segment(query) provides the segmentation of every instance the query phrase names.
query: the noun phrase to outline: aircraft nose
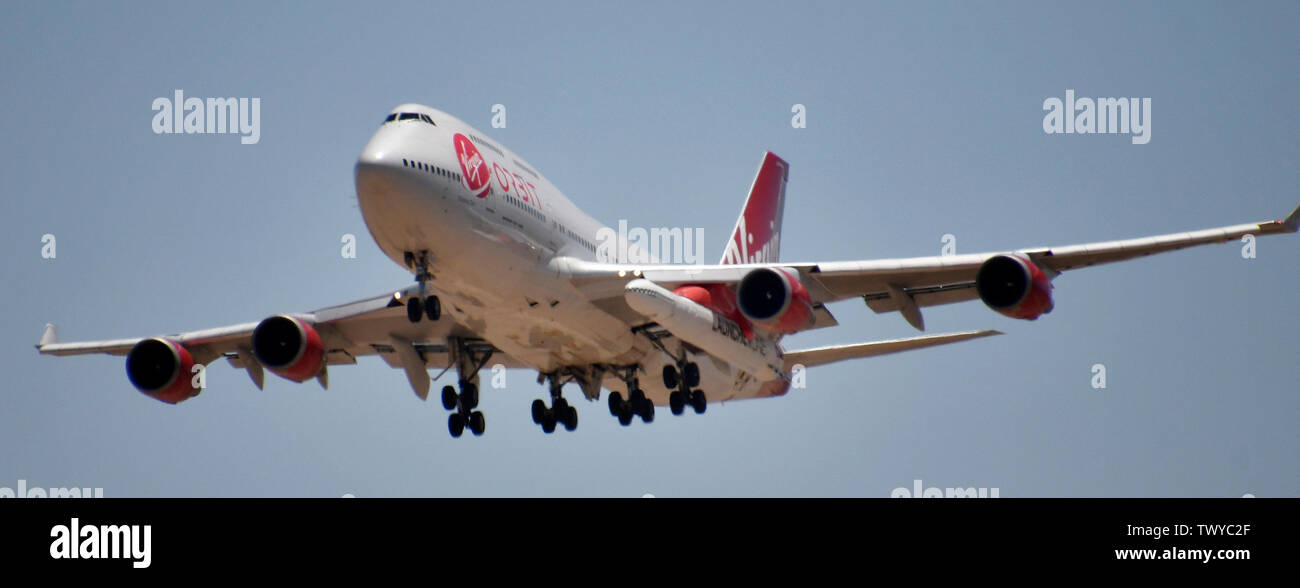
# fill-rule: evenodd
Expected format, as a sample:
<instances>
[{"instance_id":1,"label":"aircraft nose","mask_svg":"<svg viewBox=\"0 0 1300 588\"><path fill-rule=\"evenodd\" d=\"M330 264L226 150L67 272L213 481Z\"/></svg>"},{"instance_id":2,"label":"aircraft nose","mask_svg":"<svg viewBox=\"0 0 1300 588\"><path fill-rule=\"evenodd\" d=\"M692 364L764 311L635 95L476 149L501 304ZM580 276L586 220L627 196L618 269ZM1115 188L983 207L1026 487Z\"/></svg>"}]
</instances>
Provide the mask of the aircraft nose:
<instances>
[{"instance_id":1,"label":"aircraft nose","mask_svg":"<svg viewBox=\"0 0 1300 588\"><path fill-rule=\"evenodd\" d=\"M358 160L358 165L368 167L381 167L390 166L394 163L393 159L393 151L389 150L382 142L376 141L371 141L362 152Z\"/></svg>"},{"instance_id":2,"label":"aircraft nose","mask_svg":"<svg viewBox=\"0 0 1300 588\"><path fill-rule=\"evenodd\" d=\"M366 191L384 191L379 188L396 182L401 183L406 174L403 168L406 162L401 151L395 148L395 142L381 132L371 139L359 155L355 168L355 177L360 196L364 196Z\"/></svg>"}]
</instances>

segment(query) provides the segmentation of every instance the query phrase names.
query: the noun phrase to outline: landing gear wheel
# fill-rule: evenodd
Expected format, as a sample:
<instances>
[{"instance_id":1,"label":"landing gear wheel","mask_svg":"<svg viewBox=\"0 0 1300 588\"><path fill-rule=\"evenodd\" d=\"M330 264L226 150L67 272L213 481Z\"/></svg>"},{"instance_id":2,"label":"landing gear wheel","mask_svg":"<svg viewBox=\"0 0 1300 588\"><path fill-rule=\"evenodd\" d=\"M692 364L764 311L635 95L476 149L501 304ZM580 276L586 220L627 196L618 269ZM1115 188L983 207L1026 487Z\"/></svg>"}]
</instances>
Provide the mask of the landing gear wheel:
<instances>
[{"instance_id":1,"label":"landing gear wheel","mask_svg":"<svg viewBox=\"0 0 1300 588\"><path fill-rule=\"evenodd\" d=\"M553 410L547 410L544 414L541 424L543 431L548 434L555 432L557 421L556 416Z\"/></svg>"},{"instance_id":2,"label":"landing gear wheel","mask_svg":"<svg viewBox=\"0 0 1300 588\"><path fill-rule=\"evenodd\" d=\"M477 407L479 399L478 390L476 385L469 382L464 382L461 387L460 399L463 406L466 410L471 410Z\"/></svg>"},{"instance_id":3,"label":"landing gear wheel","mask_svg":"<svg viewBox=\"0 0 1300 588\"><path fill-rule=\"evenodd\" d=\"M620 408L624 403L622 395L618 392L611 392L608 398L609 409L611 416L619 416Z\"/></svg>"},{"instance_id":4,"label":"landing gear wheel","mask_svg":"<svg viewBox=\"0 0 1300 588\"><path fill-rule=\"evenodd\" d=\"M706 411L707 403L704 393L700 389L696 389L691 392L690 402L696 414L702 414Z\"/></svg>"},{"instance_id":5,"label":"landing gear wheel","mask_svg":"<svg viewBox=\"0 0 1300 588\"><path fill-rule=\"evenodd\" d=\"M679 376L675 367L671 365L664 365L662 372L663 382L666 389L671 390L676 389L678 385Z\"/></svg>"},{"instance_id":6,"label":"landing gear wheel","mask_svg":"<svg viewBox=\"0 0 1300 588\"><path fill-rule=\"evenodd\" d=\"M629 426L633 419L633 412L630 403L625 402L620 407L617 415L620 424L624 426Z\"/></svg>"},{"instance_id":7,"label":"landing gear wheel","mask_svg":"<svg viewBox=\"0 0 1300 588\"><path fill-rule=\"evenodd\" d=\"M421 299L418 297L412 297L407 300L406 308L408 320L412 323L417 323L421 320L423 312L423 307Z\"/></svg>"},{"instance_id":8,"label":"landing gear wheel","mask_svg":"<svg viewBox=\"0 0 1300 588\"><path fill-rule=\"evenodd\" d=\"M653 402L647 398L642 401L639 415L644 423L650 424L649 423L653 422L655 414L655 408Z\"/></svg>"},{"instance_id":9,"label":"landing gear wheel","mask_svg":"<svg viewBox=\"0 0 1300 588\"><path fill-rule=\"evenodd\" d=\"M700 377L699 368L697 364L693 362L685 364L683 371L683 378L687 386L687 387L694 388L700 384Z\"/></svg>"},{"instance_id":10,"label":"landing gear wheel","mask_svg":"<svg viewBox=\"0 0 1300 588\"><path fill-rule=\"evenodd\" d=\"M560 397L554 399L552 405L552 409L556 414L558 419L563 420L570 406L564 398Z\"/></svg>"},{"instance_id":11,"label":"landing gear wheel","mask_svg":"<svg viewBox=\"0 0 1300 588\"><path fill-rule=\"evenodd\" d=\"M427 318L431 321L438 321L441 315L441 307L440 300L437 296L431 295L424 300L424 311Z\"/></svg>"},{"instance_id":12,"label":"landing gear wheel","mask_svg":"<svg viewBox=\"0 0 1300 588\"><path fill-rule=\"evenodd\" d=\"M566 406L566 409L563 413L563 422L564 426L567 431L574 431L578 424L578 417L576 408L570 406Z\"/></svg>"},{"instance_id":13,"label":"landing gear wheel","mask_svg":"<svg viewBox=\"0 0 1300 588\"><path fill-rule=\"evenodd\" d=\"M535 424L542 424L547 409L543 400L541 399L535 399L532 404L531 411L532 409L532 417Z\"/></svg>"},{"instance_id":14,"label":"landing gear wheel","mask_svg":"<svg viewBox=\"0 0 1300 588\"><path fill-rule=\"evenodd\" d=\"M452 413L449 417L448 426L453 437L460 437L467 427L476 437L484 434L486 421L483 413L474 410L479 404L479 391L477 383L477 374L494 354L492 349L484 349L481 341L463 339L459 337L448 337L448 354L455 359L454 366L458 375L456 384L444 386L441 391L441 401L444 408ZM438 304L436 296L429 296L426 303L419 297L412 297L407 300L408 317L414 322L424 317L426 309L431 312ZM419 279L423 291L423 284L429 277L425 271ZM432 319L436 313L427 315Z\"/></svg>"},{"instance_id":15,"label":"landing gear wheel","mask_svg":"<svg viewBox=\"0 0 1300 588\"><path fill-rule=\"evenodd\" d=\"M684 412L686 401L686 395L680 391L672 391L669 396L669 404L672 414L679 416Z\"/></svg>"}]
</instances>

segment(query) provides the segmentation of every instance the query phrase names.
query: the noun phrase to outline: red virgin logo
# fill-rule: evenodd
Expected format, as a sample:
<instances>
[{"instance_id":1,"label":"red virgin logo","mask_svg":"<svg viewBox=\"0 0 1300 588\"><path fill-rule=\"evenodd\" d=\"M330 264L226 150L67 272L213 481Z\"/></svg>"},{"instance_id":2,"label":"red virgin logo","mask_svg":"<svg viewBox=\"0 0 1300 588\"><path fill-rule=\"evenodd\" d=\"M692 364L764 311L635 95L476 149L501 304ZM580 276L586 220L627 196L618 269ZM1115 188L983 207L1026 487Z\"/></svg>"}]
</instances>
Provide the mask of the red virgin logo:
<instances>
[{"instance_id":1,"label":"red virgin logo","mask_svg":"<svg viewBox=\"0 0 1300 588\"><path fill-rule=\"evenodd\" d=\"M457 133L453 138L458 160L462 171L462 177L465 184L470 191L475 192L478 198L485 198L489 192L488 183L490 179L488 168L485 160L471 140L463 134Z\"/></svg>"}]
</instances>

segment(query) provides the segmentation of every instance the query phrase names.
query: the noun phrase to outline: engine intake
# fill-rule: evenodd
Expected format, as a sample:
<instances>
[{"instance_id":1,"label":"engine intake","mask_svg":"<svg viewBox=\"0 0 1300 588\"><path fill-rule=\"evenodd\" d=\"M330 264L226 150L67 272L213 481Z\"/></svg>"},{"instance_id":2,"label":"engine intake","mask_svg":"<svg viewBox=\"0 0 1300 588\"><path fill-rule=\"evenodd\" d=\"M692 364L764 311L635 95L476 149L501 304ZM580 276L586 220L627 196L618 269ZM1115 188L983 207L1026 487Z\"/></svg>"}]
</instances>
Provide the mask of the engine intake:
<instances>
[{"instance_id":1,"label":"engine intake","mask_svg":"<svg viewBox=\"0 0 1300 588\"><path fill-rule=\"evenodd\" d=\"M1051 295L1052 283L1043 270L1031 261L1019 255L996 255L986 260L977 271L975 283L979 297L990 308L1008 317L1029 320L1033 320L1053 309L1054 305Z\"/></svg>"},{"instance_id":2,"label":"engine intake","mask_svg":"<svg viewBox=\"0 0 1300 588\"><path fill-rule=\"evenodd\" d=\"M806 289L798 279L780 268L758 268L745 275L737 286L737 305L745 318L770 330L785 334L795 332L807 326L812 321L812 305Z\"/></svg>"},{"instance_id":3,"label":"engine intake","mask_svg":"<svg viewBox=\"0 0 1300 588\"><path fill-rule=\"evenodd\" d=\"M263 320L254 330L252 336L252 351L258 361L269 370L277 375L296 382L302 382L315 376L319 373L324 364L324 348L319 333L309 324L299 319L286 315L276 315Z\"/></svg>"},{"instance_id":4,"label":"engine intake","mask_svg":"<svg viewBox=\"0 0 1300 588\"><path fill-rule=\"evenodd\" d=\"M149 338L138 342L127 355L126 364L127 375L133 386L146 395L169 404L175 404L198 394L201 390L193 385L192 373L195 362L190 352L182 345L167 338Z\"/></svg>"}]
</instances>

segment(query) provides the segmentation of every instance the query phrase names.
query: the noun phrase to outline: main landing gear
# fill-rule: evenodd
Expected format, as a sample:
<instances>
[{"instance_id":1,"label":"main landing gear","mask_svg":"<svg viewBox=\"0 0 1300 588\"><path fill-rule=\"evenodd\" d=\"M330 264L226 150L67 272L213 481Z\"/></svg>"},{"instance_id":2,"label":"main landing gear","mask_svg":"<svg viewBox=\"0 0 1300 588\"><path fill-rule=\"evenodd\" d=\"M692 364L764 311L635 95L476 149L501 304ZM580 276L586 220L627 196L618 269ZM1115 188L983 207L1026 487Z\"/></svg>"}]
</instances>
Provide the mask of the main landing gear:
<instances>
[{"instance_id":1,"label":"main landing gear","mask_svg":"<svg viewBox=\"0 0 1300 588\"><path fill-rule=\"evenodd\" d=\"M574 431L579 423L576 408L570 405L562 396L562 387L568 381L567 377L557 372L539 375L539 380L545 379L548 383L551 399L551 407L548 408L542 399L535 399L531 405L533 421L541 426L543 431L548 434L554 432L558 424L562 424L567 431Z\"/></svg>"},{"instance_id":2,"label":"main landing gear","mask_svg":"<svg viewBox=\"0 0 1300 588\"><path fill-rule=\"evenodd\" d=\"M458 391L450 385L443 387L441 395L442 405L447 410L452 411L448 419L449 433L455 438L461 437L467 427L474 436L481 436L485 430L485 417L481 411L474 410L479 404L478 372L487 362L494 352L490 346L484 349L459 338L449 338L450 349L459 375Z\"/></svg>"},{"instance_id":3,"label":"main landing gear","mask_svg":"<svg viewBox=\"0 0 1300 588\"><path fill-rule=\"evenodd\" d=\"M681 361L676 365L665 365L662 372L664 387L672 391L669 396L670 409L674 415L682 415L688 403L697 414L703 414L707 406L707 401L702 390L697 388L700 382L699 366L693 362Z\"/></svg>"},{"instance_id":4,"label":"main landing gear","mask_svg":"<svg viewBox=\"0 0 1300 588\"><path fill-rule=\"evenodd\" d=\"M450 434L455 438L459 438L467 427L476 436L481 436L485 429L485 418L482 412L473 410L479 403L477 384L462 379L459 383L460 392L448 384L442 390L442 403L445 409L453 411L449 417L448 424Z\"/></svg>"},{"instance_id":5,"label":"main landing gear","mask_svg":"<svg viewBox=\"0 0 1300 588\"><path fill-rule=\"evenodd\" d=\"M698 364L688 360L684 342L678 354L671 353L661 340L669 336L666 331L652 329L653 324L633 328L633 332L644 335L653 345L669 357L674 359L675 365L665 365L662 371L663 384L667 390L671 390L669 397L670 410L675 415L682 415L686 406L690 405L696 414L703 414L707 407L707 400L703 391L697 387L700 385L700 373Z\"/></svg>"},{"instance_id":6,"label":"main landing gear","mask_svg":"<svg viewBox=\"0 0 1300 588\"><path fill-rule=\"evenodd\" d=\"M404 252L404 260L409 267L416 271L416 281L419 285L419 293L415 296L409 297L406 303L407 317L411 323L417 323L426 317L431 321L438 321L441 315L441 304L439 298L435 295L427 295L427 283L434 278L429 269L429 255L427 250L417 253Z\"/></svg>"},{"instance_id":7,"label":"main landing gear","mask_svg":"<svg viewBox=\"0 0 1300 588\"><path fill-rule=\"evenodd\" d=\"M638 416L647 424L653 422L655 414L655 407L640 387L636 375L639 366L612 368L627 385L628 395L626 401L621 393L612 390L608 398L609 408L611 415L617 417L621 425L626 426L630 425L633 420L634 416Z\"/></svg>"}]
</instances>

